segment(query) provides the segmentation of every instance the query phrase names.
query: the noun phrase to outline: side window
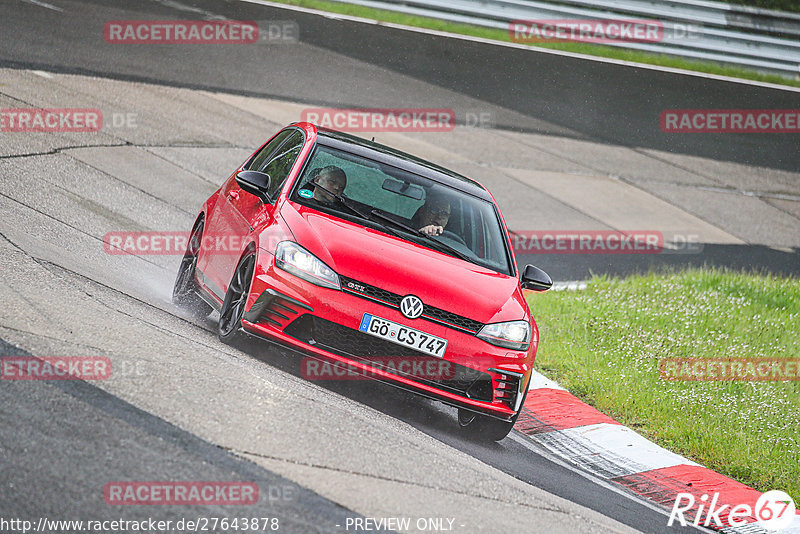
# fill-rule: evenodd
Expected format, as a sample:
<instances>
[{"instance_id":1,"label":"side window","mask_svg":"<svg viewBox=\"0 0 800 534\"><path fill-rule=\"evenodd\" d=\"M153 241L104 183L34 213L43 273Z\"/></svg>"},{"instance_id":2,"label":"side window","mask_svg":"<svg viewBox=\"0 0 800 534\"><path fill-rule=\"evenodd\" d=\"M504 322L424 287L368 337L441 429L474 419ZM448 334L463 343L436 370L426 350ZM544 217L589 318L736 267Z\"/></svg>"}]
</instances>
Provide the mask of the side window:
<instances>
[{"instance_id":1,"label":"side window","mask_svg":"<svg viewBox=\"0 0 800 534\"><path fill-rule=\"evenodd\" d=\"M269 158L278 148L293 132L293 130L287 130L280 133L270 142L261 149L245 167L245 170L252 170L264 172L264 169Z\"/></svg>"},{"instance_id":2,"label":"side window","mask_svg":"<svg viewBox=\"0 0 800 534\"><path fill-rule=\"evenodd\" d=\"M261 170L270 176L269 196L274 199L277 193L281 188L285 182L304 144L304 134L298 130L294 130L286 140L270 158L266 165Z\"/></svg>"}]
</instances>

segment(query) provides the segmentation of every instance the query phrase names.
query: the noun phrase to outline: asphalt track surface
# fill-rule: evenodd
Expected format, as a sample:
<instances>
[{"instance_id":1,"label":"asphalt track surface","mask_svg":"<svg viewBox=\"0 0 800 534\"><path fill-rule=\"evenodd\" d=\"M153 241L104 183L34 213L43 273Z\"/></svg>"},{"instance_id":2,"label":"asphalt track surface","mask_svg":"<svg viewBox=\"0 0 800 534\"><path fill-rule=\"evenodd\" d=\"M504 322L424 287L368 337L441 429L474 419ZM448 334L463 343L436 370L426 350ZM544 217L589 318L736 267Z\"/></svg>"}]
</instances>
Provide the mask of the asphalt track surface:
<instances>
[{"instance_id":1,"label":"asphalt track surface","mask_svg":"<svg viewBox=\"0 0 800 534\"><path fill-rule=\"evenodd\" d=\"M727 166L734 181L755 175L753 182L736 185L771 194L768 229L758 229L759 208L743 203L735 215L701 213L710 236L720 227L737 242L704 243L704 254L660 256L661 263L713 263L797 274L796 177L798 166L797 136L732 139L669 140L652 131L630 136L610 104L633 96L619 95L620 87L637 87L635 77L665 77L655 86L669 94L671 78L643 69L601 68L587 61L545 77L549 55L535 68L498 50L383 28L255 5L209 2L28 2L4 2L0 19L0 67L26 70L2 70L1 107L93 104L136 112L140 128L105 137L4 135L0 162L2 287L0 325L3 355L108 355L121 372L106 383L0 382L0 517L109 518L241 516L238 509L219 507L112 507L102 501L102 485L112 480L245 480L258 482L263 499L245 515L280 517L283 532L342 531L347 518L367 516L454 517L461 532L494 531L527 525L536 530L587 532L625 531L666 532L666 516L580 475L511 439L490 446L471 443L456 432L453 410L375 383L311 383L301 378L297 356L248 343L225 348L212 336L213 321L197 322L181 315L166 299L177 263L174 257L109 258L98 245L98 237L114 229L188 228L198 205L250 151L286 121L265 119L253 100L232 106L225 95L318 105L394 107L451 107L462 117L469 110L491 113L494 139L510 146L476 147L488 155L451 161L457 171L493 170L491 151L504 160L528 158L513 145L531 140L586 147L591 156L565 169L555 149L533 162L560 172L604 172L635 182L649 151L666 151L681 159L675 166L689 175L700 156ZM201 18L211 15L258 20L297 20L302 43L259 48L256 54L240 47L106 47L101 30L107 20ZM535 256L559 280L583 278L589 270L618 274L651 267L652 257ZM798 108L797 93L730 85L732 107ZM515 228L538 228L536 216L510 202L518 190L488 173L487 183ZM485 134L476 130L438 141L432 155L462 153ZM581 82L539 87L533 96L520 74L549 81L578 76ZM708 80L689 78L682 94L709 95ZM565 97L560 108L544 97L554 90ZM615 147L634 145L638 150L619 158ZM610 168L589 167L597 154ZM672 97L652 105L679 108ZM585 120L587 108L606 116ZM269 113L292 115L275 103ZM31 68L51 73L51 78L30 73ZM632 75L630 84L608 82ZM200 88L224 95L210 98Z\"/></svg>"}]
</instances>

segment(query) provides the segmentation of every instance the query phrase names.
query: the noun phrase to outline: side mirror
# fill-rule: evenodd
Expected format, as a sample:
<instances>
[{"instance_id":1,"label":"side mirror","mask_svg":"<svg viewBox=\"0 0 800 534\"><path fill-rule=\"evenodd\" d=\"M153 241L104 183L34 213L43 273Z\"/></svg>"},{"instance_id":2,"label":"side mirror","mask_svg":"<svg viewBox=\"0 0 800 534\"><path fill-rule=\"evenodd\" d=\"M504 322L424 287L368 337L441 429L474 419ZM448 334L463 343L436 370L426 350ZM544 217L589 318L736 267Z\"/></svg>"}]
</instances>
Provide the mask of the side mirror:
<instances>
[{"instance_id":1,"label":"side mirror","mask_svg":"<svg viewBox=\"0 0 800 534\"><path fill-rule=\"evenodd\" d=\"M522 275L521 284L522 288L540 292L547 291L551 287L553 282L548 274L538 267L529 264L525 268Z\"/></svg>"},{"instance_id":2,"label":"side mirror","mask_svg":"<svg viewBox=\"0 0 800 534\"><path fill-rule=\"evenodd\" d=\"M236 181L240 188L245 191L256 196L266 203L270 202L268 192L270 181L270 177L268 174L258 171L243 170L236 174Z\"/></svg>"}]
</instances>

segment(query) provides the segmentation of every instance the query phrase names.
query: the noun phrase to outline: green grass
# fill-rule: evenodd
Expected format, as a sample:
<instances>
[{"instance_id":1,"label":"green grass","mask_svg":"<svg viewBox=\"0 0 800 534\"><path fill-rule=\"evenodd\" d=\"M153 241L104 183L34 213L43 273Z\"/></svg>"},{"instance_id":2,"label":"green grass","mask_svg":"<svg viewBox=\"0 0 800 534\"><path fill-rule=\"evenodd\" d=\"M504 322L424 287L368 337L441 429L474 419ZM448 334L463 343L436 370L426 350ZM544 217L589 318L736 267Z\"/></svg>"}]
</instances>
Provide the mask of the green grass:
<instances>
[{"instance_id":1,"label":"green grass","mask_svg":"<svg viewBox=\"0 0 800 534\"><path fill-rule=\"evenodd\" d=\"M677 57L622 49L615 47L582 43L541 43L528 45L538 47L648 64L771 83L800 87L800 80L787 78L779 75L765 74L751 70L709 62L692 61ZM512 42L506 30L495 29L460 23L455 23L424 17L408 15L391 11L371 8L350 4L320 0L276 0L281 3L386 22L506 42Z\"/></svg>"},{"instance_id":2,"label":"green grass","mask_svg":"<svg viewBox=\"0 0 800 534\"><path fill-rule=\"evenodd\" d=\"M528 300L541 332L536 367L545 375L556 380L577 396L664 447L762 491L781 488L798 500L800 491L800 382L695 382L662 380L658 370L659 359L669 357L711 358L769 357L800 358L800 280L713 270L690 271L636 276L625 279L593 278L585 291L530 294Z\"/></svg>"}]
</instances>

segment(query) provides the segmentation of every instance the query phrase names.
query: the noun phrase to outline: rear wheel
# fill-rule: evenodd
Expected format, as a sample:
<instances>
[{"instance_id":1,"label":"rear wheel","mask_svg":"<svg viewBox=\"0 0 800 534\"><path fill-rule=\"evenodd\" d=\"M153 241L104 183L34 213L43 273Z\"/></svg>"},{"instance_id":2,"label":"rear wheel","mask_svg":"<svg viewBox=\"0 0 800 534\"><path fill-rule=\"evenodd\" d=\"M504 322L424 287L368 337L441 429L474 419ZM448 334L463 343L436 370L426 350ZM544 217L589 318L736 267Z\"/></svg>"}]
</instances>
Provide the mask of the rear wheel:
<instances>
[{"instance_id":1,"label":"rear wheel","mask_svg":"<svg viewBox=\"0 0 800 534\"><path fill-rule=\"evenodd\" d=\"M178 274L173 289L172 299L175 304L201 318L208 316L212 309L199 295L196 280L196 269L204 227L204 221L201 217L195 225L187 244L187 248L178 270Z\"/></svg>"},{"instance_id":2,"label":"rear wheel","mask_svg":"<svg viewBox=\"0 0 800 534\"><path fill-rule=\"evenodd\" d=\"M218 338L225 343L231 343L238 335L249 292L255 263L255 255L250 254L242 258L237 267L227 291L220 312L218 327Z\"/></svg>"}]
</instances>

